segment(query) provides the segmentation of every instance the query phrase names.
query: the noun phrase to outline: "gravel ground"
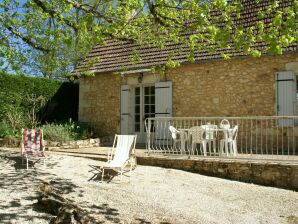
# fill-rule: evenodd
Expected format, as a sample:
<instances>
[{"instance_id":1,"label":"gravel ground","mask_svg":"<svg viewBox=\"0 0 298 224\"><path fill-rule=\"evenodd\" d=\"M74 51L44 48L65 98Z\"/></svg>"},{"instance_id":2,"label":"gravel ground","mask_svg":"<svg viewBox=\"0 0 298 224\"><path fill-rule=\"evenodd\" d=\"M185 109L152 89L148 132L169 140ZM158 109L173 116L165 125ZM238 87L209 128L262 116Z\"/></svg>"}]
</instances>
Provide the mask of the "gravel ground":
<instances>
[{"instance_id":1,"label":"gravel ground","mask_svg":"<svg viewBox=\"0 0 298 224\"><path fill-rule=\"evenodd\" d=\"M72 199L96 217L101 219L103 223L138 223L142 224L157 223L249 223L255 224L260 223L298 223L298 192L244 183L206 176L177 170L156 167L138 166L133 172L131 178L125 176L121 183L118 176L110 182L99 182L94 167L98 167L102 162L89 159L52 153L48 156L47 167L43 168L42 163L36 165L28 171L20 164L20 157L18 153L1 149L0 154L0 223L48 223L51 215L44 213L36 204L37 189L39 184L45 181L50 182L62 192L66 198Z\"/></svg>"}]
</instances>

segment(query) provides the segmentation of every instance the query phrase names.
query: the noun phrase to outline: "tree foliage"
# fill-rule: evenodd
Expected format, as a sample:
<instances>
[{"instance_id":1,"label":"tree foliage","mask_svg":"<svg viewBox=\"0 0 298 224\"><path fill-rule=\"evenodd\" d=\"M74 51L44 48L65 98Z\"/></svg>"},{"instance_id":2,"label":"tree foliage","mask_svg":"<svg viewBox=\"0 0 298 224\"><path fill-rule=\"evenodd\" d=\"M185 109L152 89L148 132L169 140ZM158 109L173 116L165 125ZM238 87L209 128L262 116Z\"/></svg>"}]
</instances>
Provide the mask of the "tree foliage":
<instances>
[{"instance_id":1,"label":"tree foliage","mask_svg":"<svg viewBox=\"0 0 298 224\"><path fill-rule=\"evenodd\" d=\"M219 47L232 48L243 52L248 55L259 56L264 53L283 54L283 49L297 43L298 36L297 29L298 0L292 0L291 4L285 5L286 0L272 0L261 10L255 13L255 18L249 25L240 18L244 15L247 0L215 0L211 1L205 0L75 0L3 0L0 4L0 62L2 67L17 71L26 67L37 71L47 77L54 77L62 73L66 73L72 70L80 59L84 58L93 46L104 43L106 39L113 39L134 41L138 43L163 48L168 42L182 43L188 46L189 52L189 61L195 61L194 52L202 49L212 51ZM253 0L253 4L263 6L266 1L258 0ZM256 43L264 43L259 49L254 47ZM223 54L223 58L229 58L228 54ZM175 64L169 58L169 64ZM266 22L269 18L270 22Z\"/></svg>"}]
</instances>

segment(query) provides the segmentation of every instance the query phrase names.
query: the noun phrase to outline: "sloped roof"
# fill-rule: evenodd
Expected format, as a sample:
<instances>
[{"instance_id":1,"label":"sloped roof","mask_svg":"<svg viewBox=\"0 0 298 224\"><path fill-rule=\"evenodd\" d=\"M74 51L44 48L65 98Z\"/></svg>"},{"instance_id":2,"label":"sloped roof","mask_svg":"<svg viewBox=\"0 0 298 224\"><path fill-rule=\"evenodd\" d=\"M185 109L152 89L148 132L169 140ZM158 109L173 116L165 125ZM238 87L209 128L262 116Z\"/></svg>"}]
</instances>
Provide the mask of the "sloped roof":
<instances>
[{"instance_id":1,"label":"sloped roof","mask_svg":"<svg viewBox=\"0 0 298 224\"><path fill-rule=\"evenodd\" d=\"M189 62L188 58L189 54L189 49L187 46L177 43L168 43L164 49L161 49L157 47L147 46L141 46L135 43L128 41L123 41L107 40L104 46L99 45L94 47L89 54L76 68L76 72L81 72L87 69L96 73L107 72L113 72L125 70L132 70L148 68L154 66L166 64L170 55L172 60L177 61L181 63L185 63ZM265 9L272 1L270 0L263 0L256 6L255 0L243 0L244 11L241 14L241 22L247 27L254 25L258 20L257 13L261 10ZM221 59L223 53L231 55L233 57L245 56L244 52L233 50L235 49L222 48L212 52L205 50L197 51L194 56L196 61L204 61L208 60ZM292 4L292 0L282 0L279 6L280 8L284 8ZM142 60L137 62L132 62L131 59L136 51ZM264 48L265 44L260 42L255 44L252 48L259 49ZM285 50L289 51L297 51L297 45L293 45ZM268 24L273 19L268 17L262 20ZM88 62L93 59L96 59L96 64L95 62L91 68Z\"/></svg>"}]
</instances>

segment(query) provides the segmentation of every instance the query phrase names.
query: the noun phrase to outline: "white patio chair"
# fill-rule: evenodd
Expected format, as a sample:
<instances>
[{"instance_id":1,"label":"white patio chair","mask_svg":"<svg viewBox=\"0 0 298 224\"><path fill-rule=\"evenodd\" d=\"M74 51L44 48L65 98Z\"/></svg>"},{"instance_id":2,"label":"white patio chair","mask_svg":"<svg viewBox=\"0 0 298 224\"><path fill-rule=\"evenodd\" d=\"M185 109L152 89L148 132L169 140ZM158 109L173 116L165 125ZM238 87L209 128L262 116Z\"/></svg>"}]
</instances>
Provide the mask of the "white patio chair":
<instances>
[{"instance_id":1,"label":"white patio chair","mask_svg":"<svg viewBox=\"0 0 298 224\"><path fill-rule=\"evenodd\" d=\"M235 155L233 156L237 156L238 152L237 151L237 141L236 143L238 130L238 125L237 125L232 129L227 129L227 130L224 135L226 136L224 138L220 140L220 154L224 154L223 153L225 149L225 153L228 157L229 153Z\"/></svg>"},{"instance_id":2,"label":"white patio chair","mask_svg":"<svg viewBox=\"0 0 298 224\"><path fill-rule=\"evenodd\" d=\"M27 169L28 171L29 165L29 160L36 158L39 159L37 160L43 159L44 166L45 168L45 162L46 158L45 156L44 149L43 130L41 129L22 129L22 134L21 151L22 165L24 162L24 157L26 157L26 161Z\"/></svg>"},{"instance_id":3,"label":"white patio chair","mask_svg":"<svg viewBox=\"0 0 298 224\"><path fill-rule=\"evenodd\" d=\"M200 126L206 131L206 139L209 146L209 150L211 153L211 146L213 149L213 153L216 153L216 145L217 129L217 125L213 125L213 124L208 123L205 125Z\"/></svg>"},{"instance_id":4,"label":"white patio chair","mask_svg":"<svg viewBox=\"0 0 298 224\"><path fill-rule=\"evenodd\" d=\"M227 119L223 119L221 122L219 127L222 129L229 129L230 128L230 124L228 120Z\"/></svg>"},{"instance_id":5,"label":"white patio chair","mask_svg":"<svg viewBox=\"0 0 298 224\"><path fill-rule=\"evenodd\" d=\"M108 159L107 163L100 167L102 174L102 180L103 182L104 174L105 170L108 169L113 170L121 174L121 181L124 169L129 163L130 165L130 175L133 168L135 168L136 164L135 148L137 135L115 135L113 146L111 149L110 153L108 155Z\"/></svg>"},{"instance_id":6,"label":"white patio chair","mask_svg":"<svg viewBox=\"0 0 298 224\"><path fill-rule=\"evenodd\" d=\"M182 154L184 150L185 152L185 143L187 140L187 133L183 131L184 132L179 131L173 126L169 126L169 131L171 132L171 136L173 141L174 148L177 149L175 148L181 149L181 152ZM180 147L178 146L177 148L177 145L180 145Z\"/></svg>"},{"instance_id":7,"label":"white patio chair","mask_svg":"<svg viewBox=\"0 0 298 224\"><path fill-rule=\"evenodd\" d=\"M189 137L191 144L191 148L193 155L197 144L200 144L200 150L202 153L202 149L203 147L203 152L204 156L207 156L207 145L208 139L204 138L205 135L206 137L206 130L200 126L196 126L189 129Z\"/></svg>"}]
</instances>

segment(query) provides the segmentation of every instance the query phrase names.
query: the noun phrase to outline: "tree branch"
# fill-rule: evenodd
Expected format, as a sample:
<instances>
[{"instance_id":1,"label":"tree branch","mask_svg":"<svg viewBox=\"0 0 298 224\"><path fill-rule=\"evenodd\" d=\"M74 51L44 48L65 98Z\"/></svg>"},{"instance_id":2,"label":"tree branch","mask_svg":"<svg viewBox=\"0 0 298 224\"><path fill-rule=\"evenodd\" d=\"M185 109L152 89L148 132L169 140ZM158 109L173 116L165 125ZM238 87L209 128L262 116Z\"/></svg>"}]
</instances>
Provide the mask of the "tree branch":
<instances>
[{"instance_id":1,"label":"tree branch","mask_svg":"<svg viewBox=\"0 0 298 224\"><path fill-rule=\"evenodd\" d=\"M78 25L75 23L63 17L57 13L53 9L46 5L47 4L39 0L33 0L34 3L39 7L46 13L50 15L52 17L58 20L63 22L70 27L72 27L76 32L78 29Z\"/></svg>"},{"instance_id":2,"label":"tree branch","mask_svg":"<svg viewBox=\"0 0 298 224\"><path fill-rule=\"evenodd\" d=\"M0 21L5 28L11 32L9 33L11 33L15 36L19 38L27 44L34 48L34 49L39 50L45 52L50 52L50 49L45 48L39 45L30 38L26 36L25 36L20 32L18 30L11 26L9 26L4 23L2 18L0 16Z\"/></svg>"},{"instance_id":3,"label":"tree branch","mask_svg":"<svg viewBox=\"0 0 298 224\"><path fill-rule=\"evenodd\" d=\"M87 13L91 13L91 14L95 15L104 19L108 22L113 22L112 20L108 18L103 14L99 12L93 7L87 4L81 4L78 2L74 0L63 0L67 3L70 4L77 9L83 11Z\"/></svg>"},{"instance_id":4,"label":"tree branch","mask_svg":"<svg viewBox=\"0 0 298 224\"><path fill-rule=\"evenodd\" d=\"M156 9L157 5L153 5L155 4L150 1L151 0L146 0L146 1L148 5L149 11L152 15L153 16L155 21L161 25L165 27L169 27L171 28L175 27L165 23L164 20L169 20L171 21L179 24L180 22L175 19L172 18L164 15L161 15Z\"/></svg>"}]
</instances>

